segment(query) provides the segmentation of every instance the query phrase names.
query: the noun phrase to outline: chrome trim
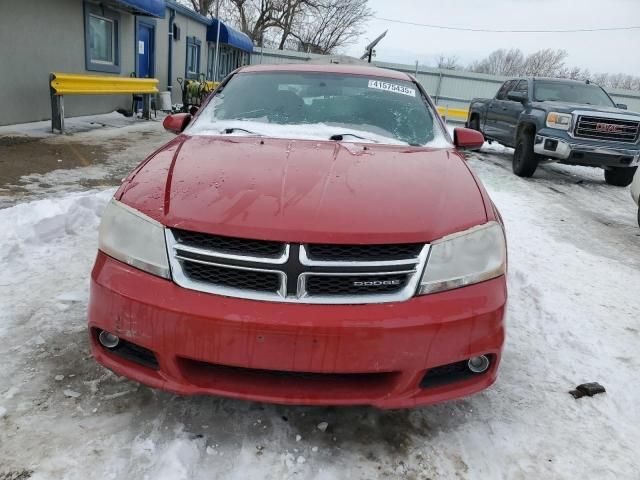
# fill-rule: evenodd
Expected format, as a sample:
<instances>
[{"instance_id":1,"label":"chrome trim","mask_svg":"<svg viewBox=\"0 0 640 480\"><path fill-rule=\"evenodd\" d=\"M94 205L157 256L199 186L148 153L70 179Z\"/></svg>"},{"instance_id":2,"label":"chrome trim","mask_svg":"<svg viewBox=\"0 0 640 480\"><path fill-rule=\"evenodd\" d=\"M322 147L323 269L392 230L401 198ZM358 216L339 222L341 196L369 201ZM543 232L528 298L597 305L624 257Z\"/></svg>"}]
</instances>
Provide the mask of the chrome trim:
<instances>
[{"instance_id":1,"label":"chrome trim","mask_svg":"<svg viewBox=\"0 0 640 480\"><path fill-rule=\"evenodd\" d=\"M345 267L360 266L393 266L412 265L416 263L417 257L399 260L377 261L336 261L314 260L309 257L306 248L306 244L300 244L299 259L301 264L307 266Z\"/></svg>"},{"instance_id":2,"label":"chrome trim","mask_svg":"<svg viewBox=\"0 0 640 480\"><path fill-rule=\"evenodd\" d=\"M280 278L280 288L277 294L284 297L286 293L286 276L283 271L264 269L252 268L235 265L224 264L212 262L175 255L176 259L185 261L224 268L247 271L254 271L264 273L272 273L277 274ZM182 271L182 268L180 268L182 274L189 282L206 283L190 279L187 278ZM219 286L216 288L231 288L229 287ZM233 289L238 290L245 291L240 289Z\"/></svg>"},{"instance_id":3,"label":"chrome trim","mask_svg":"<svg viewBox=\"0 0 640 480\"><path fill-rule=\"evenodd\" d=\"M602 118L608 118L621 120L632 121L636 121L640 122L640 115L634 115L627 113L619 113L605 112L582 110L575 110L571 112L577 119L577 116L588 116Z\"/></svg>"},{"instance_id":4,"label":"chrome trim","mask_svg":"<svg viewBox=\"0 0 640 480\"><path fill-rule=\"evenodd\" d=\"M384 272L369 272L365 273L343 272L338 273L320 272L316 273L307 272L298 276L298 298L301 303L318 304L327 304L325 303L340 304L367 303L367 304L400 301L397 297L406 296L406 299L413 297L421 277L416 269L411 270ZM398 275L401 274L412 274L406 286L397 292L361 295L312 296L307 293L306 288L306 284L307 278L315 276L371 276ZM358 300L356 303L354 299Z\"/></svg>"},{"instance_id":5,"label":"chrome trim","mask_svg":"<svg viewBox=\"0 0 640 480\"><path fill-rule=\"evenodd\" d=\"M572 139L589 139L586 137L575 137L575 129L577 126L579 116L585 116L596 117L606 119L608 118L616 120L635 121L640 122L640 116L628 114L592 111L580 110L571 111L572 118L572 122L571 126L567 132ZM594 138L593 141L610 142L615 142L618 140L602 139ZM640 143L640 136L635 142L621 142L631 145L636 145Z\"/></svg>"},{"instance_id":6,"label":"chrome trim","mask_svg":"<svg viewBox=\"0 0 640 480\"><path fill-rule=\"evenodd\" d=\"M632 162L627 166L635 166L640 164L640 150L636 149L614 148L600 145L596 145L576 143L571 143L559 138L541 135L537 135L534 144L534 153L562 160L568 159L572 151L615 156L629 156L633 158ZM546 139L554 140L558 142L558 146L555 151L545 150L544 143Z\"/></svg>"},{"instance_id":7,"label":"chrome trim","mask_svg":"<svg viewBox=\"0 0 640 480\"><path fill-rule=\"evenodd\" d=\"M193 247L185 248L177 242L170 229L164 228L172 277L173 281L181 287L197 291L230 297L254 300L288 303L317 304L368 304L406 301L415 295L424 271L430 248L429 244L424 245L418 256L407 260L384 262L360 262L352 261L335 265L331 261L312 266L345 267L345 272L303 272L298 276L295 295L287 295L287 277L285 272L274 268L273 259L239 256L223 256L218 253ZM305 290L306 278L316 275L339 276L380 276L404 274L410 275L406 286L397 292L376 294L319 296L308 295ZM272 293L227 287L191 279L186 276L181 264L184 260L224 268L274 273L280 275L280 290ZM190 258L178 254L181 250L212 258L241 260L264 264L266 268L261 268L226 264L222 262ZM359 272L349 271L348 267L358 267L387 266L411 267L377 272ZM291 244L286 244L285 251L288 260ZM301 252L304 245L300 245Z\"/></svg>"},{"instance_id":8,"label":"chrome trim","mask_svg":"<svg viewBox=\"0 0 640 480\"><path fill-rule=\"evenodd\" d=\"M289 244L285 244L285 248L283 254L279 257L275 258L267 257L258 257L247 255L241 255L225 253L219 251L203 249L182 244L174 241L173 249L176 251L183 251L214 258L218 258L243 261L252 262L256 262L268 264L284 264L288 260L290 248Z\"/></svg>"}]
</instances>

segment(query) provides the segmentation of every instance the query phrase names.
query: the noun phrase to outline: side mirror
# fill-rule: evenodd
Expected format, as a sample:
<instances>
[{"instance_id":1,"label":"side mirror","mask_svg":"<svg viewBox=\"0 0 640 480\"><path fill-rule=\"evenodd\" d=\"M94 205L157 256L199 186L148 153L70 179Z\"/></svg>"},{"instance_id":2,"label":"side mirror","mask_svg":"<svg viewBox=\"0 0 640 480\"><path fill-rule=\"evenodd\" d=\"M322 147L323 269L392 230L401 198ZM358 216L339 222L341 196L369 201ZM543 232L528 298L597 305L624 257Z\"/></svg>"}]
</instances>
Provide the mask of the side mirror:
<instances>
[{"instance_id":1,"label":"side mirror","mask_svg":"<svg viewBox=\"0 0 640 480\"><path fill-rule=\"evenodd\" d=\"M190 122L192 117L189 113L179 113L177 114L168 115L163 121L163 127L168 131L177 134L183 132Z\"/></svg>"},{"instance_id":2,"label":"side mirror","mask_svg":"<svg viewBox=\"0 0 640 480\"><path fill-rule=\"evenodd\" d=\"M628 108L627 104L619 103L617 103L616 106L619 109L627 110Z\"/></svg>"},{"instance_id":3,"label":"side mirror","mask_svg":"<svg viewBox=\"0 0 640 480\"><path fill-rule=\"evenodd\" d=\"M516 91L512 91L507 94L507 98L510 100L522 103L524 103L528 101L528 95L523 92Z\"/></svg>"},{"instance_id":4,"label":"side mirror","mask_svg":"<svg viewBox=\"0 0 640 480\"><path fill-rule=\"evenodd\" d=\"M471 129L458 127L454 129L453 134L454 140L454 144L458 149L477 150L483 146L485 140L482 133Z\"/></svg>"}]
</instances>

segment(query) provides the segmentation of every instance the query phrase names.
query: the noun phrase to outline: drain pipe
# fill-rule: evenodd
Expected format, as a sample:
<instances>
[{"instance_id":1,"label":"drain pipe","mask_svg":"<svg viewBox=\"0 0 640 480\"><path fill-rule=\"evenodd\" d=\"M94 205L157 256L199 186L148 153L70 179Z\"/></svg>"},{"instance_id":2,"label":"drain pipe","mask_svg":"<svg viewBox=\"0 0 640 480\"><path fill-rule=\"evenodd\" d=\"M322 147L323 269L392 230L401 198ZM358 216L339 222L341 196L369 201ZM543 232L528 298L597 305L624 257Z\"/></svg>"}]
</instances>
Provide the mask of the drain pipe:
<instances>
[{"instance_id":1,"label":"drain pipe","mask_svg":"<svg viewBox=\"0 0 640 480\"><path fill-rule=\"evenodd\" d=\"M175 17L175 10L170 8L170 15L168 25L168 55L167 78L167 90L172 94L172 74L173 46L173 28ZM170 101L173 103L173 100Z\"/></svg>"}]
</instances>

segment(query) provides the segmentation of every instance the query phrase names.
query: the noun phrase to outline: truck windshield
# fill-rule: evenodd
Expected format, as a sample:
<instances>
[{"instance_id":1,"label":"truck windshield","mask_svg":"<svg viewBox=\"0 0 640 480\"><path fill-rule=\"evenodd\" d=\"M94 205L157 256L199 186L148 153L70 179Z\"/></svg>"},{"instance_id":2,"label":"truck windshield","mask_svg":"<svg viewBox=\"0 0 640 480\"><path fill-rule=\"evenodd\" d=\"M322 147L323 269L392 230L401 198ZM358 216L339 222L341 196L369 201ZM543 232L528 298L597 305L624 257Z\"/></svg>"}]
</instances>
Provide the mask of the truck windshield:
<instances>
[{"instance_id":1,"label":"truck windshield","mask_svg":"<svg viewBox=\"0 0 640 480\"><path fill-rule=\"evenodd\" d=\"M408 81L343 74L312 72L241 72L232 77L224 88L206 106L189 129L190 134L217 134L260 135L284 138L339 140L388 144L421 145L448 147L449 142L425 100L414 84Z\"/></svg>"},{"instance_id":2,"label":"truck windshield","mask_svg":"<svg viewBox=\"0 0 640 480\"><path fill-rule=\"evenodd\" d=\"M537 101L558 101L571 103L584 104L603 106L615 106L606 93L599 87L594 85L575 83L549 82L535 81L534 98Z\"/></svg>"}]
</instances>

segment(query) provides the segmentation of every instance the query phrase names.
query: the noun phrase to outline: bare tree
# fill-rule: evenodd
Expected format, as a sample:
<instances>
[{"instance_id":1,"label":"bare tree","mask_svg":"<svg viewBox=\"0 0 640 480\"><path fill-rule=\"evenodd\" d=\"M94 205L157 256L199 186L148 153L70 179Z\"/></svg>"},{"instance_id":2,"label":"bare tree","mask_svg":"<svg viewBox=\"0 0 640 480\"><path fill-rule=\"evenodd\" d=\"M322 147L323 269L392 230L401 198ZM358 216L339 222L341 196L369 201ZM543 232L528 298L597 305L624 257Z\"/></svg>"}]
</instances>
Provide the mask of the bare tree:
<instances>
[{"instance_id":1,"label":"bare tree","mask_svg":"<svg viewBox=\"0 0 640 480\"><path fill-rule=\"evenodd\" d=\"M527 56L524 62L522 72L524 75L541 76L556 76L564 66L564 60L567 56L567 52L561 49L557 50L549 49L542 49Z\"/></svg>"},{"instance_id":2,"label":"bare tree","mask_svg":"<svg viewBox=\"0 0 640 480\"><path fill-rule=\"evenodd\" d=\"M458 58L455 56L446 56L441 54L437 57L436 62L436 66L438 69L453 70L458 70L462 68L458 61Z\"/></svg>"},{"instance_id":3,"label":"bare tree","mask_svg":"<svg viewBox=\"0 0 640 480\"><path fill-rule=\"evenodd\" d=\"M357 39L363 32L364 25L374 13L367 7L367 0L318 0L316 3L303 10L295 29L290 34L299 40L303 49L320 53L333 53L339 48L348 45Z\"/></svg>"},{"instance_id":4,"label":"bare tree","mask_svg":"<svg viewBox=\"0 0 640 480\"><path fill-rule=\"evenodd\" d=\"M511 76L520 75L525 61L522 51L518 49L512 49L508 50L500 49L493 52L486 58L471 65L470 69L475 72L496 75L500 75Z\"/></svg>"},{"instance_id":5,"label":"bare tree","mask_svg":"<svg viewBox=\"0 0 640 480\"><path fill-rule=\"evenodd\" d=\"M216 0L189 0L189 4L194 10L202 15L209 15L213 10L214 4ZM180 3L186 3L185 1Z\"/></svg>"}]
</instances>

